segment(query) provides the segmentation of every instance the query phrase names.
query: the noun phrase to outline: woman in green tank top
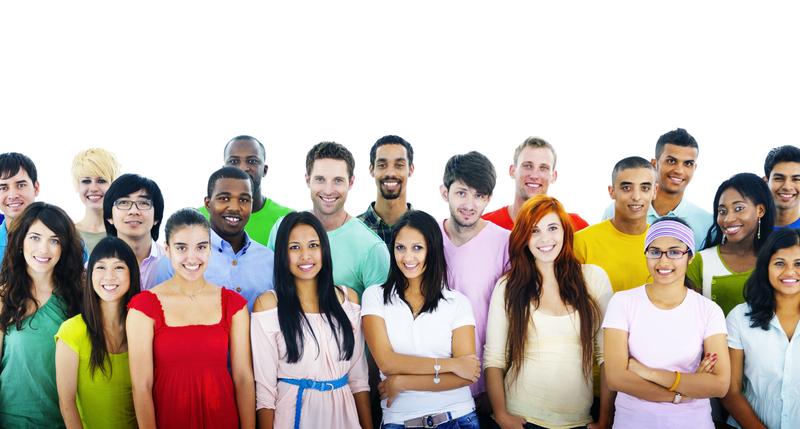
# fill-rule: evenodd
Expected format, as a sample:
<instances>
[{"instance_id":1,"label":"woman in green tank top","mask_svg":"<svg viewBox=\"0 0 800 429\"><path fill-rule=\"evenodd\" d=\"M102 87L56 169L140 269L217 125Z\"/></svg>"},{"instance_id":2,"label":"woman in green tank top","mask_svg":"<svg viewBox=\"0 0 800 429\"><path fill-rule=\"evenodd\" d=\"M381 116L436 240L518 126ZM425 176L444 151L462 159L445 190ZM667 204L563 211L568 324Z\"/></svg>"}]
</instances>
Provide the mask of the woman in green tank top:
<instances>
[{"instance_id":1,"label":"woman in green tank top","mask_svg":"<svg viewBox=\"0 0 800 429\"><path fill-rule=\"evenodd\" d=\"M83 309L81 313L65 321L56 334L56 377L61 413L68 428L102 429L106 428L125 429L137 428L137 424L132 395L125 326L128 301L140 291L140 273L136 257L130 247L121 239L110 236L104 238L97 243L89 259L83 294Z\"/></svg>"},{"instance_id":2,"label":"woman in green tank top","mask_svg":"<svg viewBox=\"0 0 800 429\"><path fill-rule=\"evenodd\" d=\"M64 211L55 206L39 202L30 205L9 227L8 245L0 273L0 428L60 428L64 426L59 407L56 387L54 358L55 346L54 335L63 321L79 312L80 304L80 282L83 269L81 244L73 223Z\"/></svg>"}]
</instances>

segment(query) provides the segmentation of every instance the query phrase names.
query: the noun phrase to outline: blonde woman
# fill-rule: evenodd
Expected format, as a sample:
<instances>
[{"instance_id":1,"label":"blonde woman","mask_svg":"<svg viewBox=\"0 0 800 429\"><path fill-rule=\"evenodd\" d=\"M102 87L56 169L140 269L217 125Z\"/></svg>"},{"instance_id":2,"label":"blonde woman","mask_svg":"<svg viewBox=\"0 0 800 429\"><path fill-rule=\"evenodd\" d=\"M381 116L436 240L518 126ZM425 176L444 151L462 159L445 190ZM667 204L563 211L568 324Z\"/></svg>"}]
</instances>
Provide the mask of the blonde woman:
<instances>
[{"instance_id":1,"label":"blonde woman","mask_svg":"<svg viewBox=\"0 0 800 429\"><path fill-rule=\"evenodd\" d=\"M85 209L83 218L75 224L89 254L94 247L106 234L103 218L103 198L110 185L119 175L120 167L114 155L106 150L98 148L91 148L80 152L74 157L72 165L73 184Z\"/></svg>"}]
</instances>

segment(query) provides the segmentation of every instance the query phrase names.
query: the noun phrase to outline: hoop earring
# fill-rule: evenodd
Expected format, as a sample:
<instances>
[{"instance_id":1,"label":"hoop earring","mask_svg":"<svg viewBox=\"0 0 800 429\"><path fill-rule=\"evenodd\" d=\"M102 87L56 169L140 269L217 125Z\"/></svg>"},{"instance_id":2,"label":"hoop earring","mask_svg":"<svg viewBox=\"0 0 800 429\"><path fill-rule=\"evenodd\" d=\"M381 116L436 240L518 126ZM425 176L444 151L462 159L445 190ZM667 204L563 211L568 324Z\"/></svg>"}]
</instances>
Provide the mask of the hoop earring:
<instances>
[{"instance_id":1,"label":"hoop earring","mask_svg":"<svg viewBox=\"0 0 800 429\"><path fill-rule=\"evenodd\" d=\"M758 219L757 234L757 239L758 241L761 237L761 218Z\"/></svg>"}]
</instances>

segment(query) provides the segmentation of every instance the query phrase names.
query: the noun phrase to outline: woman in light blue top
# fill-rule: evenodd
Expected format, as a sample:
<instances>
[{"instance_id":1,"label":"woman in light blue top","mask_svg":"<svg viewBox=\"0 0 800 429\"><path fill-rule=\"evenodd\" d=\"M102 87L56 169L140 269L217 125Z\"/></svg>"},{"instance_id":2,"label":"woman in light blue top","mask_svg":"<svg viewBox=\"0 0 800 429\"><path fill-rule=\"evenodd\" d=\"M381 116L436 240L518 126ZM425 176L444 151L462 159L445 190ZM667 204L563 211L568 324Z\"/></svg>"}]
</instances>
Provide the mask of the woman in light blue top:
<instances>
[{"instance_id":1,"label":"woman in light blue top","mask_svg":"<svg viewBox=\"0 0 800 429\"><path fill-rule=\"evenodd\" d=\"M729 424L743 428L764 428L777 429L800 428L800 367L797 363L800 356L800 332L797 328L800 317L800 230L787 228L773 232L762 248L758 256L755 269L745 286L745 302L734 308L727 317L728 337L732 372L729 392L722 402L730 413Z\"/></svg>"}]
</instances>

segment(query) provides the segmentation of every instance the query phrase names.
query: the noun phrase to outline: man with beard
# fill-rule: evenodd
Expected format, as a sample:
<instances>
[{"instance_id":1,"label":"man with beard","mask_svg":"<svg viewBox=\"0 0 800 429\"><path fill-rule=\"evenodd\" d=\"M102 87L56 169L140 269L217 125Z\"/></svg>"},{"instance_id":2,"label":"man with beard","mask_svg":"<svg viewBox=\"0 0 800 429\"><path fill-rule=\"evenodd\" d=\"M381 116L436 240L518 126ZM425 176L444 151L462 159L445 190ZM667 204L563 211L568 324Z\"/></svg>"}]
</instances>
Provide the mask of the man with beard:
<instances>
[{"instance_id":1,"label":"man with beard","mask_svg":"<svg viewBox=\"0 0 800 429\"><path fill-rule=\"evenodd\" d=\"M771 190L777 211L777 217L775 223L776 227L800 228L800 148L790 145L786 145L771 149L765 160L764 168L765 174L764 179Z\"/></svg>"},{"instance_id":2,"label":"man with beard","mask_svg":"<svg viewBox=\"0 0 800 429\"><path fill-rule=\"evenodd\" d=\"M513 228L517 212L528 199L536 195L547 195L549 186L557 180L556 162L557 158L554 148L549 142L537 137L529 137L515 149L513 163L509 168L509 175L514 179L516 188L514 203L483 215L483 219L509 230ZM576 213L568 213L574 230L578 231L588 226L587 222Z\"/></svg>"},{"instance_id":3,"label":"man with beard","mask_svg":"<svg viewBox=\"0 0 800 429\"><path fill-rule=\"evenodd\" d=\"M357 217L378 235L389 246L392 233L392 225L407 211L412 209L411 204L407 203L406 189L406 182L413 173L414 169L413 160L413 147L401 137L394 135L388 135L376 140L370 151L370 174L375 180L377 191L376 201L372 202L364 213Z\"/></svg>"},{"instance_id":4,"label":"man with beard","mask_svg":"<svg viewBox=\"0 0 800 429\"><path fill-rule=\"evenodd\" d=\"M254 137L246 135L240 135L227 142L224 149L224 165L237 168L245 172L251 177L253 185L252 194L252 213L245 226L245 230L250 238L263 245L267 245L271 230L276 221L293 210L289 209L262 195L262 179L266 176L268 169L266 162L264 145ZM210 219L208 209L204 206L199 208L200 212Z\"/></svg>"},{"instance_id":5,"label":"man with beard","mask_svg":"<svg viewBox=\"0 0 800 429\"><path fill-rule=\"evenodd\" d=\"M685 191L696 170L699 148L695 139L685 129L679 128L664 134L658 139L655 150L655 158L650 161L655 168L657 173L658 193L647 210L647 223L651 224L660 217L669 216L679 217L685 220L694 232L696 246L698 250L704 247L705 238L715 218L709 213L684 198ZM603 219L609 219L613 217L615 209L613 203L605 211Z\"/></svg>"},{"instance_id":6,"label":"man with beard","mask_svg":"<svg viewBox=\"0 0 800 429\"><path fill-rule=\"evenodd\" d=\"M253 185L251 176L236 167L223 167L212 174L208 180L207 195L204 200L204 207L210 215L210 225L211 251L205 276L209 282L235 291L248 300L248 308L251 312L255 301L263 292L273 289L273 275L274 255L273 251L251 239L244 229L250 219L253 202ZM172 277L174 273L170 261L165 257L159 264L156 284L160 283Z\"/></svg>"},{"instance_id":7,"label":"man with beard","mask_svg":"<svg viewBox=\"0 0 800 429\"><path fill-rule=\"evenodd\" d=\"M485 341L490 298L495 285L504 272L508 261L508 249L509 231L481 218L484 210L490 201L496 181L495 169L489 159L480 153L473 151L466 154L452 156L447 162L440 191L443 199L448 203L450 216L440 224L448 272L448 287L466 295L472 306L476 323L475 329L476 339L475 345L478 358L482 359ZM481 376L470 388L483 426L489 427L490 406L485 394L485 382Z\"/></svg>"}]
</instances>

